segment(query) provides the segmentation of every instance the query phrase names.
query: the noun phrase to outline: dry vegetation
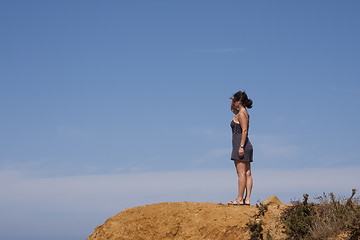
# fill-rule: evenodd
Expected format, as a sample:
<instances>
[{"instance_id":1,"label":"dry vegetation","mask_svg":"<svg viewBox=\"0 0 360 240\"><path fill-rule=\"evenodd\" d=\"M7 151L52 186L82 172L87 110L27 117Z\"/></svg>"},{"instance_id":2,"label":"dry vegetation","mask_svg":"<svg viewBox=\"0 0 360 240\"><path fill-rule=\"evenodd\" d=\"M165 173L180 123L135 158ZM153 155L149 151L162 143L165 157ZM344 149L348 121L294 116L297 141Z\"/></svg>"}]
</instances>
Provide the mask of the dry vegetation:
<instances>
[{"instance_id":1,"label":"dry vegetation","mask_svg":"<svg viewBox=\"0 0 360 240\"><path fill-rule=\"evenodd\" d=\"M299 201L293 202L291 206L284 210L281 217L283 223L286 227L285 233L288 235L288 239L306 239L318 240L334 238L345 233L344 239L355 240L359 239L360 235L360 212L359 197L354 198L357 189L353 189L351 196L347 198L343 197L337 197L332 193L315 198L315 203L308 203L308 194L303 194L304 198L302 202Z\"/></svg>"}]
</instances>

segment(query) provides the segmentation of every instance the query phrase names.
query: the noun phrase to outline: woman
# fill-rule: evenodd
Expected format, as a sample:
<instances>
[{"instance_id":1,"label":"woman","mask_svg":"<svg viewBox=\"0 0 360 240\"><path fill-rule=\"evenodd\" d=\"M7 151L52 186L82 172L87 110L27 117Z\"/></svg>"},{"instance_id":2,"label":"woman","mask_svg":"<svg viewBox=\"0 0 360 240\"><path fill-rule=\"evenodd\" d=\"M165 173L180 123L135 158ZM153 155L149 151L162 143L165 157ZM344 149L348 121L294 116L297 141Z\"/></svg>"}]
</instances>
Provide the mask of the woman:
<instances>
[{"instance_id":1,"label":"woman","mask_svg":"<svg viewBox=\"0 0 360 240\"><path fill-rule=\"evenodd\" d=\"M253 182L252 178L251 173L250 163L253 162L253 148L251 143L248 137L249 121L249 115L246 108L252 108L252 100L248 98L246 92L239 91L232 96L231 110L235 115L230 125L232 129L232 145L233 147L231 156L231 160L233 160L235 165L238 177L238 197L234 200L227 203L230 205L250 205L250 198ZM246 195L244 199L244 192L246 188Z\"/></svg>"}]
</instances>

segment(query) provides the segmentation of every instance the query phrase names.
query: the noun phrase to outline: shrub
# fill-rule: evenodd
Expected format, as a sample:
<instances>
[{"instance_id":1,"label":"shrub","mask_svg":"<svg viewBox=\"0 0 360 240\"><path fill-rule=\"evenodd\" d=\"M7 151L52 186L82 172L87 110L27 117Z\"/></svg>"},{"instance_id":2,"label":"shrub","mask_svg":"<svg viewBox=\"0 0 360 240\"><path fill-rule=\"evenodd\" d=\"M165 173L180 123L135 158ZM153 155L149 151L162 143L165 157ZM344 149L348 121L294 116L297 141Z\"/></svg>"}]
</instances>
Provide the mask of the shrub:
<instances>
[{"instance_id":1,"label":"shrub","mask_svg":"<svg viewBox=\"0 0 360 240\"><path fill-rule=\"evenodd\" d=\"M360 234L360 213L359 198L353 198L356 192L356 189L352 189L352 195L348 198L340 197L336 198L332 192L327 196L324 192L322 196L315 198L318 203L308 203L308 195L304 193L304 199L302 203L298 202L293 202L293 205L284 211L281 217L282 221L286 227L285 233L289 236L290 239L325 239L336 236L341 233L345 232L349 233L350 239L354 240L359 238Z\"/></svg>"},{"instance_id":2,"label":"shrub","mask_svg":"<svg viewBox=\"0 0 360 240\"><path fill-rule=\"evenodd\" d=\"M263 240L263 235L262 231L263 231L262 225L262 221L253 220L255 221L250 221L247 223L246 224L248 227L251 233L250 238L250 240Z\"/></svg>"},{"instance_id":3,"label":"shrub","mask_svg":"<svg viewBox=\"0 0 360 240\"><path fill-rule=\"evenodd\" d=\"M313 203L308 203L308 194L303 195L304 199L302 203L298 202L292 202L293 205L286 209L284 211L281 217L282 221L286 227L285 233L290 237L294 239L301 239L305 238L308 233L310 228L312 225L315 212L315 208Z\"/></svg>"},{"instance_id":4,"label":"shrub","mask_svg":"<svg viewBox=\"0 0 360 240\"><path fill-rule=\"evenodd\" d=\"M259 201L258 202L256 205L258 212L253 215L254 220L252 222L251 220L247 223L246 224L249 229L251 233L250 236L250 240L263 240L263 235L262 230L263 232L262 222L260 218L260 217L265 215L265 213L268 209L268 206ZM267 240L271 240L272 239L269 232L268 232L266 238L267 236Z\"/></svg>"},{"instance_id":5,"label":"shrub","mask_svg":"<svg viewBox=\"0 0 360 240\"><path fill-rule=\"evenodd\" d=\"M258 212L255 216L257 217L264 216L266 211L268 210L268 205L261 203L263 202L258 201L258 203L256 205L257 209L258 207Z\"/></svg>"}]
</instances>

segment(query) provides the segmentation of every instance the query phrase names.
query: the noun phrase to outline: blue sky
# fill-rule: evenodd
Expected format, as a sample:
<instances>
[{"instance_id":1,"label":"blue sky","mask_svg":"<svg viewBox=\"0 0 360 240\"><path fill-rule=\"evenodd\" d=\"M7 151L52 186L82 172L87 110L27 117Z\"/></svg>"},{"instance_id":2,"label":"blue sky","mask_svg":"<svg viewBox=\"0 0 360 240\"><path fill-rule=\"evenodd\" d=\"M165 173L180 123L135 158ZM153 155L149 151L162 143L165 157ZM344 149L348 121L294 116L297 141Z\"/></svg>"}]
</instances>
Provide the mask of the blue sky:
<instances>
[{"instance_id":1,"label":"blue sky","mask_svg":"<svg viewBox=\"0 0 360 240\"><path fill-rule=\"evenodd\" d=\"M249 137L254 147L253 173L254 177L253 203L275 193L285 204L307 192L316 195L328 190L340 194L350 194L352 188L359 188L360 179L355 173L360 170L358 144L360 114L358 105L360 101L360 60L359 1L192 1L2 1L0 9L0 62L1 66L0 77L0 157L1 231L7 239L84 239L109 217L126 208L165 201L227 202L236 196L236 173L231 160L230 96L240 90L245 90L254 103L249 111L250 117ZM25 232L12 233L20 225ZM46 226L49 231L43 231L41 226Z\"/></svg>"}]
</instances>

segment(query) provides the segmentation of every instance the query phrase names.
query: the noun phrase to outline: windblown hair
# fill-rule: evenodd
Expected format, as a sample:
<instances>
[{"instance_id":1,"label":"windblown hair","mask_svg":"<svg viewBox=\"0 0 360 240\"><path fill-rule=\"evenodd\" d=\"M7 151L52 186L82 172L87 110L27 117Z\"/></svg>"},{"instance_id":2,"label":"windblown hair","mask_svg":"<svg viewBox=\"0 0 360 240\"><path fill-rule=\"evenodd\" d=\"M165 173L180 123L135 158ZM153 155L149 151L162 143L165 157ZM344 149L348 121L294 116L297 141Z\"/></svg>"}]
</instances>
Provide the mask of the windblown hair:
<instances>
[{"instance_id":1,"label":"windblown hair","mask_svg":"<svg viewBox=\"0 0 360 240\"><path fill-rule=\"evenodd\" d=\"M239 92L235 93L233 97L234 97L233 101L238 101L240 100L242 105L247 108L252 108L253 101L252 100L248 98L247 93L246 95L245 91L237 91Z\"/></svg>"}]
</instances>

